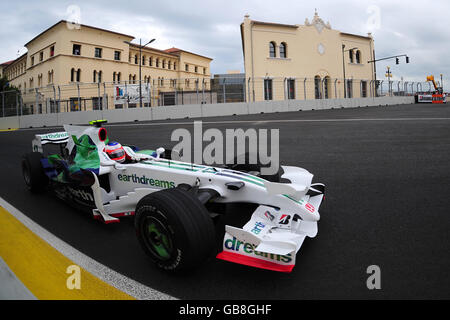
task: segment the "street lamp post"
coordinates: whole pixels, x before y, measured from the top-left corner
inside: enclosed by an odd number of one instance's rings
[[[139,107],[142,108],[142,70],[142,48],[155,41],[157,39],[153,39],[146,43],[147,44],[142,45],[142,39],[139,39]],[[130,45],[134,45],[133,44],[127,41],[124,41],[124,43],[126,43]]]
[[[351,51],[357,49],[357,47],[352,48],[347,50],[343,50],[345,49],[345,44],[343,44],[342,47],[342,52],[343,66],[344,88],[344,98],[347,98],[346,90],[347,90],[346,86],[346,82],[345,65],[345,52]]]

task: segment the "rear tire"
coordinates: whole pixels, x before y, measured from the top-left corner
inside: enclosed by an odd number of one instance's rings
[[[204,262],[212,253],[215,245],[215,228],[207,210],[194,196],[184,190],[176,188],[155,192],[146,196],[139,201],[136,208],[135,227],[138,240],[144,251],[159,268],[174,272],[192,268]]]
[[[48,185],[48,178],[45,174],[41,163],[41,159],[43,158],[42,154],[38,152],[34,152],[24,155],[22,161],[22,172],[26,186],[31,192],[36,193],[45,191],[45,190]]]

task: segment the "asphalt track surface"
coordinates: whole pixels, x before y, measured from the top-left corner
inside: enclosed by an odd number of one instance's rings
[[[280,158],[282,164],[304,167],[314,174],[314,181],[326,183],[326,200],[320,208],[321,218],[318,235],[313,239],[307,238],[298,254],[295,269],[289,274],[271,272],[213,259],[194,272],[176,275],[161,272],[152,265],[138,245],[133,228],[133,218],[124,218],[119,225],[105,225],[92,219],[90,215],[75,210],[48,194],[34,195],[27,192],[22,179],[20,164],[21,156],[31,150],[31,141],[34,134],[56,131],[60,129],[31,129],[0,133],[0,195],[6,200],[44,228],[93,259],[143,284],[181,299],[420,299],[450,299],[450,105],[403,105],[396,106],[265,114],[246,116],[203,119],[203,128],[271,128],[280,130]],[[110,137],[122,143],[145,147],[172,146],[170,135],[174,129],[182,127],[192,130],[192,119],[112,125],[107,126]],[[245,223],[250,213],[245,207],[237,207],[219,221],[218,230],[227,222]],[[372,264],[381,268],[381,290],[367,290],[367,268]]]

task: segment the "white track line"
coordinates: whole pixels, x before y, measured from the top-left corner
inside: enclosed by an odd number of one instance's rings
[[[343,119],[282,119],[260,120],[238,120],[216,121],[203,121],[200,119],[192,119],[191,121],[181,122],[148,123],[135,123],[113,124],[106,124],[106,126],[116,127],[131,126],[142,126],[179,125],[192,124],[196,121],[200,121],[204,124],[221,124],[244,123],[262,124],[269,123],[280,123],[313,122],[347,122],[370,121],[425,121],[450,120],[450,118],[347,118]]]
[[[201,119],[191,119],[190,121],[176,122],[163,122],[151,123],[153,122],[139,123],[132,122],[126,123],[109,123],[104,126],[109,127],[122,127],[145,126],[165,126],[188,125],[193,125],[193,121],[202,121],[202,124],[244,124],[252,123],[257,125],[271,123],[297,123],[304,122],[302,123],[329,122],[371,122],[378,121],[376,122],[389,121],[450,121],[450,117],[431,117],[429,118],[354,118],[332,119],[281,119],[259,120],[238,120],[216,121],[204,121]],[[52,130],[58,128],[62,128],[62,126],[55,127],[25,128],[17,130],[11,132],[25,131],[29,130],[34,131],[47,130]]]
[[[123,275],[118,273],[102,264],[85,255],[65,242],[55,236],[37,224],[17,209],[0,197],[0,205],[10,213],[35,234],[45,241],[51,246],[73,262],[98,278],[119,290],[139,300],[174,300],[175,298],[144,285]]]

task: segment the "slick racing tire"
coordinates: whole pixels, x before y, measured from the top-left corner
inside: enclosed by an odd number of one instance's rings
[[[139,201],[136,208],[135,227],[138,240],[142,248],[155,264],[162,269],[175,272],[182,270],[190,269],[199,265],[209,257],[213,251],[215,243],[215,228],[207,210],[193,195],[184,190],[176,188],[155,192],[144,197]]]
[[[46,188],[48,184],[48,178],[45,174],[41,162],[42,154],[38,152],[33,152],[27,154],[23,156],[22,163],[22,172],[25,183],[29,191],[34,192],[34,193],[43,192]]]

